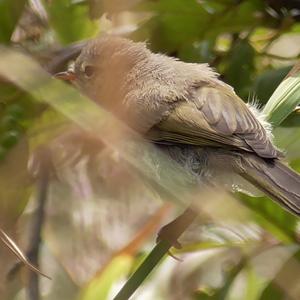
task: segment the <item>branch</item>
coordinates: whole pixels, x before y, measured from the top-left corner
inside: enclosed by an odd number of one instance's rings
[[[31,262],[38,267],[39,265],[39,253],[41,241],[41,234],[45,216],[45,206],[46,202],[49,183],[50,167],[50,157],[48,149],[39,149],[37,156],[38,161],[39,165],[39,170],[37,184],[37,199],[36,197],[37,207],[36,212],[35,212],[30,230],[30,234],[29,243],[30,247],[28,250],[28,256]],[[27,291],[27,295],[29,300],[40,300],[39,281],[39,276],[35,273],[30,273]]]
[[[139,267],[133,274],[115,297],[113,300],[125,300],[129,299],[138,288],[163,258],[167,254],[174,243],[193,222],[197,216],[195,210],[190,207],[185,210],[185,212],[178,218],[184,217],[185,222],[180,222],[180,226],[174,227],[171,229],[175,229],[172,233],[172,240],[166,240],[166,239],[159,241]],[[169,224],[172,225],[173,221]]]
[[[299,59],[300,55],[300,54],[296,56],[291,57],[287,57],[278,55],[265,52],[258,52],[257,54],[261,56],[265,56],[271,58],[271,59],[286,60],[288,61],[295,60]]]

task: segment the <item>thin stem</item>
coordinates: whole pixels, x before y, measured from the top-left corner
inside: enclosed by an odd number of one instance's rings
[[[130,298],[152,271],[169,251],[170,249],[176,241],[195,219],[197,217],[197,213],[190,207],[189,207],[178,218],[169,224],[164,227],[163,226],[163,230],[168,228],[168,226],[172,227],[172,232],[170,240],[164,239],[159,241],[139,267],[128,280],[117,295],[115,296],[114,300],[126,300]],[[167,236],[165,235],[161,235],[162,238]],[[180,220],[177,224],[176,220]],[[176,222],[176,226],[172,226],[175,224]]]
[[[44,154],[40,161],[41,165],[38,179],[37,188],[37,207],[36,212],[34,216],[31,228],[30,243],[30,247],[28,250],[28,257],[31,263],[38,267],[39,267],[39,256],[41,240],[41,234],[45,216],[45,206],[47,197],[49,178],[49,159],[48,155],[47,150],[42,154]],[[39,276],[35,273],[31,272],[29,275],[27,294],[29,300],[40,300],[39,280]]]
[[[129,279],[120,291],[115,297],[114,300],[125,300],[129,299],[157,265],[162,258],[167,254],[172,245],[167,241],[164,240],[159,242],[153,249],[140,266]]]
[[[265,52],[258,52],[257,54],[261,56],[265,56],[273,59],[284,60],[289,60],[287,61],[299,59],[299,55],[291,57],[287,57],[278,55]]]

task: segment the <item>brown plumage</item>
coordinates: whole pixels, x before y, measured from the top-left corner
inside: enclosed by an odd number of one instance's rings
[[[279,160],[283,154],[273,145],[271,138],[270,125],[263,121],[263,116],[252,107],[244,103],[235,93],[231,87],[218,79],[218,74],[211,69],[207,64],[197,64],[185,63],[170,57],[150,52],[143,43],[135,43],[126,39],[110,36],[106,36],[91,41],[84,49],[76,61],[73,76],[75,75],[75,83],[82,91],[108,109],[112,111],[131,126],[166,152],[170,154],[172,158],[192,171],[196,176],[215,179],[224,171],[240,175],[277,201],[287,209],[299,215],[300,211],[300,176],[284,165]]]

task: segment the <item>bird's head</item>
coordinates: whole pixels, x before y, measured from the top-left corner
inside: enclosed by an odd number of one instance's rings
[[[87,43],[76,60],[72,69],[67,71],[56,74],[56,77],[65,80],[70,81],[82,91],[82,92],[93,100],[109,108],[113,106],[117,106],[116,103],[120,101],[128,91],[129,79],[128,75],[133,68],[138,64],[147,59],[151,52],[145,47],[144,43],[135,43],[127,39],[108,35],[93,40]]]

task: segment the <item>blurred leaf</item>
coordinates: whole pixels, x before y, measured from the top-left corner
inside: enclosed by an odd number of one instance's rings
[[[19,90],[13,85],[7,82],[0,82],[0,103],[6,104],[12,100],[13,100],[20,94],[20,90]]]
[[[90,16],[95,19],[99,18],[101,17],[103,13],[108,13],[108,15],[110,15],[116,13],[129,10],[133,6],[139,2],[142,2],[142,0],[90,0],[86,0],[89,4],[89,8]]]
[[[30,178],[27,171],[28,153],[28,147],[26,138],[22,138],[19,143],[10,150],[4,160],[0,164],[0,225],[6,228],[14,224],[27,203],[30,183]]]
[[[300,271],[299,273],[300,251],[298,250],[284,263],[273,279],[267,286],[263,292],[260,299],[265,300],[271,299],[278,300],[284,299],[286,300],[299,299],[300,295],[299,280]]]
[[[240,242],[232,241],[223,241],[219,242],[211,241],[202,241],[200,242],[191,244],[183,245],[183,247],[179,249],[172,249],[172,253],[176,254],[175,255],[179,253],[179,254],[184,253],[201,251],[209,249],[227,248],[238,247],[248,246],[249,244],[250,243],[246,241],[245,243],[238,241]],[[251,244],[253,242],[251,241],[250,241]]]
[[[87,0],[87,1],[89,5],[89,14],[91,18],[92,19],[96,19],[101,17],[105,11],[105,6],[103,2],[105,1],[103,0]]]
[[[271,282],[261,295],[260,300],[270,300],[268,299],[277,300],[290,300],[284,292],[273,282]]]
[[[300,127],[300,116],[299,112],[292,112],[281,124],[282,127]]]
[[[235,44],[233,48],[229,59],[229,63],[227,68],[225,71],[225,81],[231,85],[234,86],[237,92],[243,99],[247,99],[249,91],[249,87],[252,81],[253,72],[255,71],[254,64],[254,54],[255,54],[254,50],[247,40],[242,40]]]
[[[201,63],[208,63],[214,59],[215,57],[214,50],[215,40],[213,39],[209,39],[211,40],[206,40],[202,42],[186,43],[180,47],[178,54],[178,58],[186,62]]]
[[[60,134],[64,133],[67,126],[70,124],[66,118],[61,114],[49,108],[36,120],[32,122],[31,126],[29,130],[29,138],[30,136],[29,142],[30,150],[32,151],[38,147],[44,145],[48,143]]]
[[[240,300],[238,299],[256,300],[261,299],[261,296],[267,286],[272,282],[276,282],[285,292],[286,296],[294,293],[289,287],[289,285],[283,277],[279,279],[278,274],[280,274],[280,270],[286,266],[288,262],[293,262],[295,266],[293,273],[294,277],[297,278],[299,270],[298,266],[298,262],[295,254],[299,248],[297,245],[287,246],[279,245],[275,246],[271,246],[264,243],[264,244],[252,249],[254,250],[249,253],[248,251],[248,258],[244,268],[241,271],[236,277],[226,298],[226,300]],[[273,299],[271,296],[266,299]],[[293,299],[298,299],[297,297]]]
[[[245,274],[246,272],[246,282],[245,299],[250,300],[254,300],[259,299],[260,293],[261,292],[262,280],[255,271],[253,267],[250,265],[248,263],[244,269]]]
[[[1,0],[0,3],[0,42],[7,43],[11,40],[11,36],[20,17],[23,11],[25,5],[27,1],[25,0]]]
[[[271,96],[272,94],[287,74],[291,68],[289,65],[288,67],[284,67],[276,69],[266,71],[255,79],[254,84],[253,90],[255,94],[261,103],[266,103]]]
[[[272,234],[278,239],[286,243],[296,242],[296,235],[295,231],[298,220],[297,217],[291,214],[284,210],[277,204],[270,199],[266,197],[251,197],[247,195],[243,194],[238,194],[243,203],[254,212],[254,217],[257,222],[268,231]]]
[[[174,54],[183,47],[196,41],[205,43],[205,39],[213,40],[219,35],[223,33],[230,33],[249,29],[253,27],[253,20],[259,19],[259,14],[256,12],[263,7],[261,1],[227,1],[203,1],[189,0],[185,1],[175,0],[163,0],[159,1],[145,1],[138,5],[138,10],[152,12],[154,16],[140,28],[136,34],[140,38],[145,39],[150,37],[151,42],[150,44],[153,50]]]
[[[31,124],[36,116],[41,112],[41,106],[34,102],[31,96],[13,85],[8,83],[9,84],[0,83],[0,100],[2,103],[3,109],[0,109],[0,161],[3,159],[14,145],[17,144],[21,137]]]
[[[223,286],[219,289],[210,291],[208,293],[204,291],[204,292],[199,291],[199,294],[195,295],[195,300],[223,300],[227,298],[227,296],[236,277],[243,268],[244,268],[245,264],[245,260],[242,260],[241,262],[226,272],[225,277],[225,282]]]
[[[121,255],[113,258],[105,268],[91,280],[87,287],[83,289],[79,300],[93,300],[104,299],[102,300],[108,299],[108,295],[110,294],[111,290],[113,284],[126,276],[130,269],[133,259],[131,256],[125,255]]]
[[[296,160],[291,163],[292,168],[298,171],[299,173],[300,171],[300,158]]]
[[[230,32],[234,33],[253,28],[253,23],[257,26],[262,22],[262,15],[257,12],[262,10],[264,6],[263,2],[259,0],[246,0],[242,1],[231,1],[220,15],[220,19],[215,20],[215,28],[224,33],[226,32]]]
[[[300,145],[300,129],[299,127],[295,128],[291,127],[292,128],[278,127],[274,129],[274,137],[276,145],[281,149],[285,149],[283,150],[286,151],[286,155],[289,161],[300,159],[300,151],[299,153]],[[295,116],[299,119],[300,119],[299,115]],[[297,170],[300,171],[300,169]]]
[[[178,0],[162,0],[158,1],[144,1],[139,5],[136,8],[139,10],[149,10],[154,11],[160,13],[168,13],[176,15],[183,14],[189,14],[193,16],[196,16],[206,11],[199,2],[200,1],[194,0],[187,0],[183,2],[184,1]]]
[[[158,50],[165,52],[172,52],[181,47],[184,43],[196,40],[200,33],[207,23],[210,16],[208,12],[195,0],[189,0],[185,1],[177,0],[163,0],[159,1],[146,1],[139,5],[137,9],[144,11],[149,11],[154,13],[154,17],[144,24],[138,31],[137,35],[144,35],[145,33],[151,36],[151,48],[154,50]],[[143,36],[144,39],[147,36]]]
[[[55,31],[58,37],[62,43],[66,44],[83,39],[89,38],[93,36],[97,33],[98,29],[97,23],[89,19],[89,9],[87,3],[77,3],[71,0],[49,1],[43,1],[47,10],[52,27]]]

